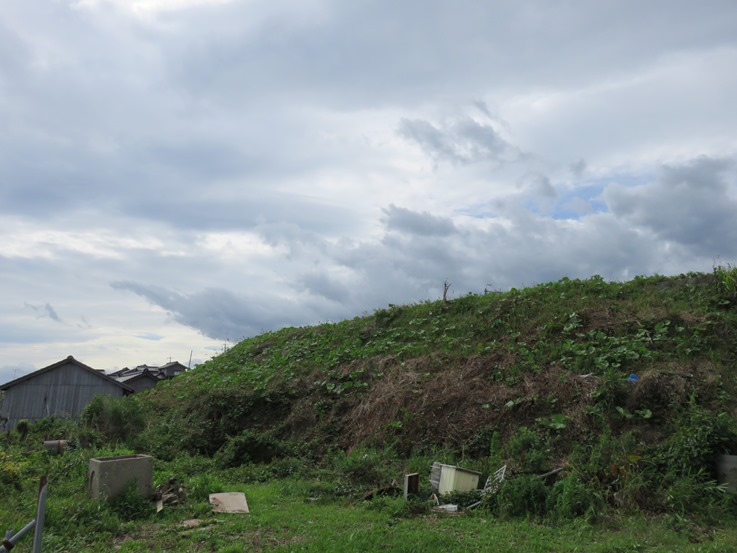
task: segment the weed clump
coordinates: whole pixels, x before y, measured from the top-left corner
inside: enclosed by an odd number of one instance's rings
[[[93,439],[96,432],[107,443],[122,444],[129,442],[139,433],[146,423],[146,419],[139,405],[136,397],[117,398],[104,395],[98,395],[93,398],[83,411],[81,419],[85,428],[90,432],[88,437]]]
[[[555,519],[573,519],[582,517],[590,521],[594,521],[604,509],[605,503],[600,493],[583,483],[578,474],[572,472],[554,484],[547,499],[546,509]]]
[[[278,440],[274,439],[263,433],[259,433],[251,430],[246,430],[238,435],[227,439],[226,443],[218,450],[214,457],[215,464],[223,468],[234,467],[250,463],[266,463],[285,454],[285,445]]]
[[[394,456],[392,450],[382,450],[367,448],[358,448],[347,454],[343,452],[336,453],[333,458],[333,464],[337,472],[343,480],[349,481],[358,486],[366,488],[379,488],[389,484],[396,478],[396,472]]]
[[[713,272],[716,291],[719,296],[719,307],[732,307],[737,300],[737,268],[729,263],[724,265],[715,265]]]
[[[514,469],[520,472],[541,472],[546,469],[549,462],[550,452],[543,439],[539,434],[527,427],[521,426],[510,440],[507,446],[507,451]]]
[[[22,481],[24,464],[16,458],[16,456],[0,451],[0,485],[12,487],[19,491],[22,486]]]
[[[25,439],[28,434],[29,430],[29,421],[25,419],[21,419],[16,425],[15,429],[19,436],[22,442]]]
[[[521,476],[505,481],[500,487],[496,495],[496,510],[500,516],[508,518],[519,517],[538,517],[546,514],[548,498],[550,491],[543,480],[534,475],[521,475]]]
[[[131,481],[122,493],[113,499],[109,501],[110,508],[122,521],[138,520],[147,518],[155,512],[155,507],[152,501],[148,498],[140,494],[136,481]]]

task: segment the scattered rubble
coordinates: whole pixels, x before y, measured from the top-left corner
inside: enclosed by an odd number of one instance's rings
[[[164,505],[170,506],[178,504],[183,500],[186,494],[186,490],[182,487],[178,485],[176,481],[172,479],[157,486],[154,491],[153,498],[156,502],[157,512],[159,512],[163,509]]]

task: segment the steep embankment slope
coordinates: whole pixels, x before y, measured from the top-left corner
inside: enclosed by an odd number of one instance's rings
[[[446,446],[476,456],[488,455],[491,442],[505,443],[525,426],[546,444],[548,459],[569,456],[575,444],[594,444],[603,433],[628,434],[634,442],[654,444],[675,440],[681,418],[734,410],[737,331],[733,270],[727,268],[708,274],[640,278],[624,283],[608,283],[597,277],[586,280],[563,280],[526,289],[381,309],[372,314],[335,324],[285,329],[249,339],[140,399],[153,418],[143,440],[156,454],[166,457],[183,450],[212,454],[240,435],[240,454],[257,461],[287,452],[318,456],[328,448],[391,444],[400,453]],[[635,385],[627,380],[633,372],[640,380]]]

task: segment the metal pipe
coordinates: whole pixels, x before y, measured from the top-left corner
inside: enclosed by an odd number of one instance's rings
[[[5,551],[5,545],[6,543],[10,543],[9,541],[12,537],[15,531],[11,528],[6,531],[5,536],[3,541],[0,545],[0,551]],[[11,547],[12,549],[12,544]]]
[[[30,530],[34,528],[36,522],[37,521],[33,520],[24,527],[14,536],[8,538],[6,533],[6,539],[0,547],[0,553],[7,553],[14,547],[17,542],[30,532]],[[8,549],[7,545],[11,546]]]
[[[37,523],[35,527],[33,546],[32,553],[41,553],[41,546],[45,515],[47,491],[47,476],[42,476],[40,482],[38,500],[36,519]]]

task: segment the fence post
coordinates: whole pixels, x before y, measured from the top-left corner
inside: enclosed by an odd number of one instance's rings
[[[33,553],[41,553],[42,536],[43,532],[45,516],[47,489],[47,476],[42,476],[40,482],[37,507],[36,520],[36,524],[34,533],[33,550],[32,548]]]
[[[13,535],[13,529],[6,531],[5,538],[0,544],[0,553],[8,553],[16,544],[21,539],[35,527],[33,546],[33,553],[41,553],[41,541],[44,524],[47,493],[47,476],[42,476],[40,480],[39,490],[37,504],[36,518],[23,527],[17,534]]]

